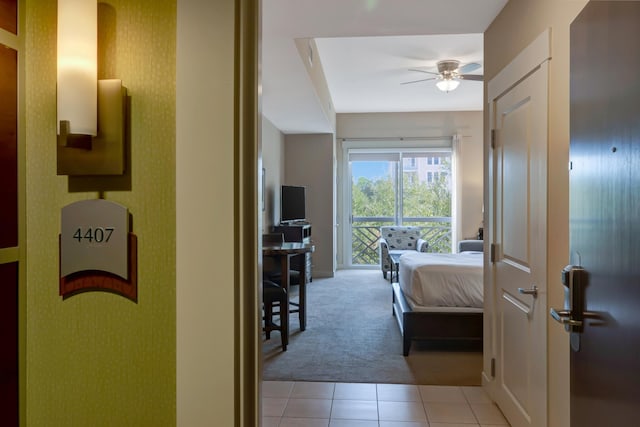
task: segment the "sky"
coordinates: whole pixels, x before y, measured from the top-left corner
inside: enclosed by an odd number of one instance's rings
[[[351,163],[353,181],[356,182],[360,177],[364,177],[372,180],[376,178],[380,178],[388,176],[389,168],[389,161],[355,161]]]

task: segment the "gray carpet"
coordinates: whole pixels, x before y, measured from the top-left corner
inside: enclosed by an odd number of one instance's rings
[[[386,383],[434,385],[481,385],[482,353],[466,348],[443,348],[430,344],[413,342],[409,357],[402,356],[402,339],[391,306],[391,288],[379,270],[339,270],[333,279],[315,279],[308,285],[307,302],[308,309],[307,328],[303,333],[299,329],[298,314],[292,314],[290,340],[287,352],[281,352],[279,332],[273,332],[270,340],[263,340],[263,380]]]

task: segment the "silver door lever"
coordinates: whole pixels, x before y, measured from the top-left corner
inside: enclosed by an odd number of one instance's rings
[[[527,295],[531,295],[535,298],[537,297],[538,293],[538,289],[536,285],[533,285],[532,287],[528,289],[520,288],[517,289],[520,294]]]
[[[579,327],[583,325],[582,321],[571,319],[572,315],[571,311],[567,310],[557,310],[551,307],[550,312],[551,317],[558,322],[568,327],[574,326]]]

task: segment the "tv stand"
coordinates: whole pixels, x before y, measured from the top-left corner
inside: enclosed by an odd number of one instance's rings
[[[285,242],[290,242],[311,243],[311,224],[306,221],[298,221],[300,222],[293,223],[281,224],[273,227],[273,233],[283,233]],[[312,262],[311,253],[305,253],[305,254],[297,256],[291,258],[291,268],[300,271],[304,268],[307,279],[312,282]]]
[[[289,221],[284,221],[279,224],[279,226],[285,227],[295,226],[299,226],[310,225],[310,223],[305,220],[293,220]],[[279,227],[278,226],[274,226],[277,227]]]
[[[293,242],[310,243],[311,239],[311,225],[307,222],[302,222],[298,223],[281,223],[280,225],[272,227],[275,233],[283,233],[285,242]]]

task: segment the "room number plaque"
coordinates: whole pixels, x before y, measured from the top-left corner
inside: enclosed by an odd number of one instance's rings
[[[127,264],[127,238],[128,212],[126,207],[116,203],[100,199],[75,202],[62,208],[61,251],[61,275],[66,276],[80,271],[95,270],[112,273],[124,279],[128,279]]]
[[[101,199],[78,201],[62,208],[60,243],[60,275],[61,279],[60,294],[64,297],[83,291],[92,290],[104,290],[122,294],[132,299],[137,296],[137,290],[129,287],[135,286],[137,260],[135,254],[137,246],[135,236],[129,232],[129,216],[128,209],[120,204]]]

